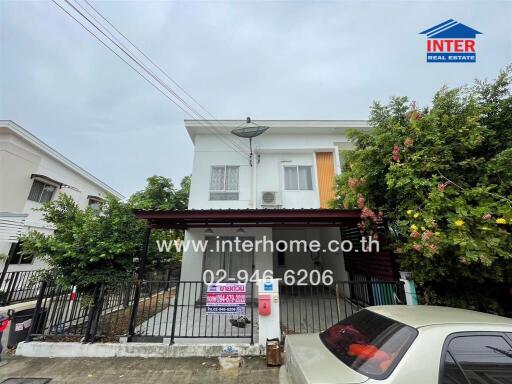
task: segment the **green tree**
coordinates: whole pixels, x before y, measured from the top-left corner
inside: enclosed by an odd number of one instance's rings
[[[371,132],[351,132],[350,136],[357,149],[343,153],[345,171],[337,180],[337,199],[333,204],[339,207],[358,206],[363,209],[363,229],[371,232],[379,218],[378,212],[384,212],[397,235],[391,242],[403,270],[413,270],[415,279],[420,286],[424,302],[452,305],[492,311],[498,310],[495,298],[499,283],[512,282],[512,241],[511,237],[512,203],[512,117],[511,68],[506,68],[493,82],[477,81],[474,86],[451,89],[444,87],[434,96],[431,108],[420,110],[405,97],[394,97],[386,106],[375,102],[370,114]]]
[[[171,180],[162,176],[153,175],[147,179],[147,184],[144,190],[136,192],[130,197],[128,202],[131,207],[136,210],[183,210],[187,209],[191,177],[187,176],[182,179],[179,190],[175,188]],[[161,252],[158,250],[157,241],[171,241],[183,238],[184,234],[182,230],[175,230],[174,231],[153,229],[151,235],[148,252],[148,268],[155,270],[169,265],[175,266],[181,263],[182,252],[178,252],[173,248],[168,252]]]
[[[41,258],[50,266],[50,275],[67,285],[76,285],[83,289],[90,289],[95,283],[106,282],[112,283],[125,280],[133,274],[136,266],[133,261],[140,253],[144,230],[144,224],[136,219],[128,205],[110,196],[102,203],[99,212],[89,208],[84,210],[80,209],[71,197],[66,194],[61,194],[57,200],[46,203],[41,209],[44,220],[54,228],[54,234],[44,234],[35,230],[22,237],[23,247],[23,253],[28,254]]]
[[[147,184],[144,190],[134,193],[129,199],[129,204],[135,209],[170,210],[182,210],[187,209],[190,184],[190,176],[186,176],[181,182],[180,189],[176,189],[170,178],[155,175],[147,178]]]
[[[56,230],[50,235],[34,231],[22,237],[23,252],[42,259],[50,266],[49,275],[67,285],[76,285],[82,289],[89,289],[97,283],[113,283],[125,281],[133,275],[137,268],[137,259],[140,255],[146,226],[144,222],[133,215],[134,201],[143,203],[149,209],[183,209],[187,206],[189,178],[183,179],[180,190],[174,191],[171,180],[156,176],[148,178],[148,185],[144,191],[138,192],[126,203],[109,196],[101,203],[98,211],[90,208],[80,209],[70,196],[62,193],[58,199],[47,203],[41,208],[43,219]],[[157,252],[156,239],[173,239],[179,237],[182,233],[172,233],[168,231],[154,231],[149,245],[148,268],[180,262],[181,258],[175,251],[168,253]]]

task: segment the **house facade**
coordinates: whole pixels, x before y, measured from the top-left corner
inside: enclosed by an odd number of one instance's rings
[[[53,149],[13,121],[0,121],[0,212],[6,213],[12,217],[23,217],[22,234],[34,230],[44,233],[52,233],[53,229],[43,220],[42,213],[34,210],[41,207],[44,202],[57,199],[60,194],[64,193],[72,197],[81,209],[89,206],[95,208],[107,194],[111,194],[118,198],[124,198],[121,194],[80,167]],[[10,257],[8,272],[40,269],[44,267],[43,261],[22,257],[19,251],[20,247],[17,242],[9,242],[4,239],[0,243],[0,253]],[[4,270],[5,260],[1,260],[0,269]]]
[[[235,136],[230,131],[245,125],[245,121],[208,121],[186,120],[185,125],[195,148],[189,204],[189,211],[215,210],[222,217],[222,211],[254,214],[262,210],[307,214],[313,212],[321,214],[334,197],[334,177],[342,172],[339,151],[352,148],[346,135],[349,129],[370,130],[367,120],[313,120],[309,121],[261,120],[251,125],[269,127],[264,133],[254,138],[250,144],[248,139]],[[332,270],[336,280],[348,280],[342,251],[331,252],[327,251],[318,252],[268,249],[249,252],[240,252],[208,248],[205,252],[188,248],[183,253],[181,281],[201,281],[205,270],[225,270],[227,278],[235,279],[239,270],[246,270],[250,276],[256,270],[260,275],[265,271],[271,270],[275,277],[282,278],[286,270]],[[340,240],[340,226],[310,226],[306,223],[281,225],[274,220],[267,228],[260,219],[257,225],[210,226],[206,224],[199,228],[186,227],[185,243],[237,237],[257,241],[270,240],[275,244],[281,240],[289,243],[293,240],[319,240],[324,250],[328,242],[334,239]]]

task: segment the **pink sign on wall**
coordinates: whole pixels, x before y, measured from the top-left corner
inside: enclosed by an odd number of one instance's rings
[[[246,285],[243,283],[212,283],[207,285],[206,313],[209,314],[245,315],[246,305]]]

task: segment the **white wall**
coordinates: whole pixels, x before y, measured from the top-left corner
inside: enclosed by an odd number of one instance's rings
[[[328,151],[337,152],[335,143],[346,142],[348,138],[343,134],[302,134],[298,135],[290,134],[274,134],[268,132],[254,139],[253,145],[255,154],[253,169],[249,166],[248,157],[248,151],[241,153],[235,151],[214,135],[208,134],[199,134],[195,136],[195,149],[189,205],[190,209],[224,209],[228,208],[237,209],[252,208],[252,199],[255,194],[256,208],[261,207],[261,191],[280,191],[283,208],[319,208],[320,204],[317,183],[315,159],[315,151]],[[231,165],[240,167],[239,186],[239,200],[221,201],[209,201],[209,191],[210,173],[212,165]],[[284,191],[283,178],[283,165],[312,165],[313,191]],[[255,186],[252,182],[253,171],[255,175]],[[335,168],[339,172],[339,163],[335,163]],[[247,141],[239,141],[243,145],[247,145]],[[336,162],[339,157],[335,156]],[[258,164],[258,155],[260,160]]]
[[[263,240],[264,235],[268,240],[272,240],[272,228],[244,228],[245,233],[241,234],[236,233],[237,228],[213,228],[214,234],[205,234],[205,229],[190,229],[185,232],[185,242],[189,241],[189,245],[192,240],[197,241],[204,241],[205,236],[233,236],[254,237],[255,240]],[[181,281],[202,281],[203,263],[203,253],[192,249],[184,250],[182,262],[181,277]],[[273,256],[271,251],[265,252],[260,251],[254,253],[255,270],[259,270],[261,274],[266,270],[273,270]]]
[[[348,281],[348,274],[345,269],[344,258],[342,251],[335,252],[331,252],[327,251],[329,252],[322,253],[321,258],[322,264],[324,267],[324,269],[329,269],[333,271],[334,281]],[[336,227],[325,227],[320,231],[319,235],[319,239],[324,249],[328,249],[328,242],[332,240],[337,240],[339,243],[341,240],[341,236],[340,229]]]

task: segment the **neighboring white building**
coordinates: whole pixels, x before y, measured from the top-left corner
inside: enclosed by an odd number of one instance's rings
[[[41,207],[44,202],[56,199],[62,192],[71,196],[81,208],[97,205],[100,200],[109,193],[120,199],[124,198],[121,194],[86,171],[53,149],[16,123],[9,121],[0,121],[0,212],[28,214],[23,230],[24,233],[35,230],[45,233],[52,233],[52,228],[42,220],[42,213],[33,209]],[[18,254],[16,243],[8,243],[4,241],[0,243],[0,254],[12,254],[11,262],[8,271],[29,270],[39,269],[44,266],[40,260],[25,259]],[[4,265],[4,261],[0,261],[0,265]]]
[[[257,125],[270,127],[265,133],[253,139],[252,145],[254,154],[251,167],[248,160],[248,139],[239,138],[230,133],[232,129],[243,126],[245,122],[232,120],[214,121],[185,120],[185,125],[195,147],[189,204],[189,210],[233,209],[237,210],[284,209],[307,209],[318,210],[328,207],[328,203],[334,196],[334,179],[341,171],[339,150],[352,148],[347,138],[347,129],[370,130],[368,122],[361,120],[310,120],[304,121],[282,120],[258,120]],[[319,267],[333,270],[336,280],[347,280],[342,252],[316,254],[306,253],[260,252],[253,253],[215,252],[208,251],[204,254],[190,250],[184,250],[181,281],[198,281],[202,279],[202,272],[207,269],[215,270],[225,269],[230,277],[236,277],[237,270],[257,271],[272,270],[279,278],[286,269],[296,270],[301,269],[311,270]],[[274,226],[265,227],[260,224],[252,226],[227,228],[223,226],[207,228],[187,228],[185,240],[201,240],[209,237],[228,236],[250,237],[256,240],[265,237],[274,241],[295,239],[318,240],[324,245],[332,239],[340,239],[340,227],[285,227]],[[239,152],[233,148],[233,141],[246,149]]]

